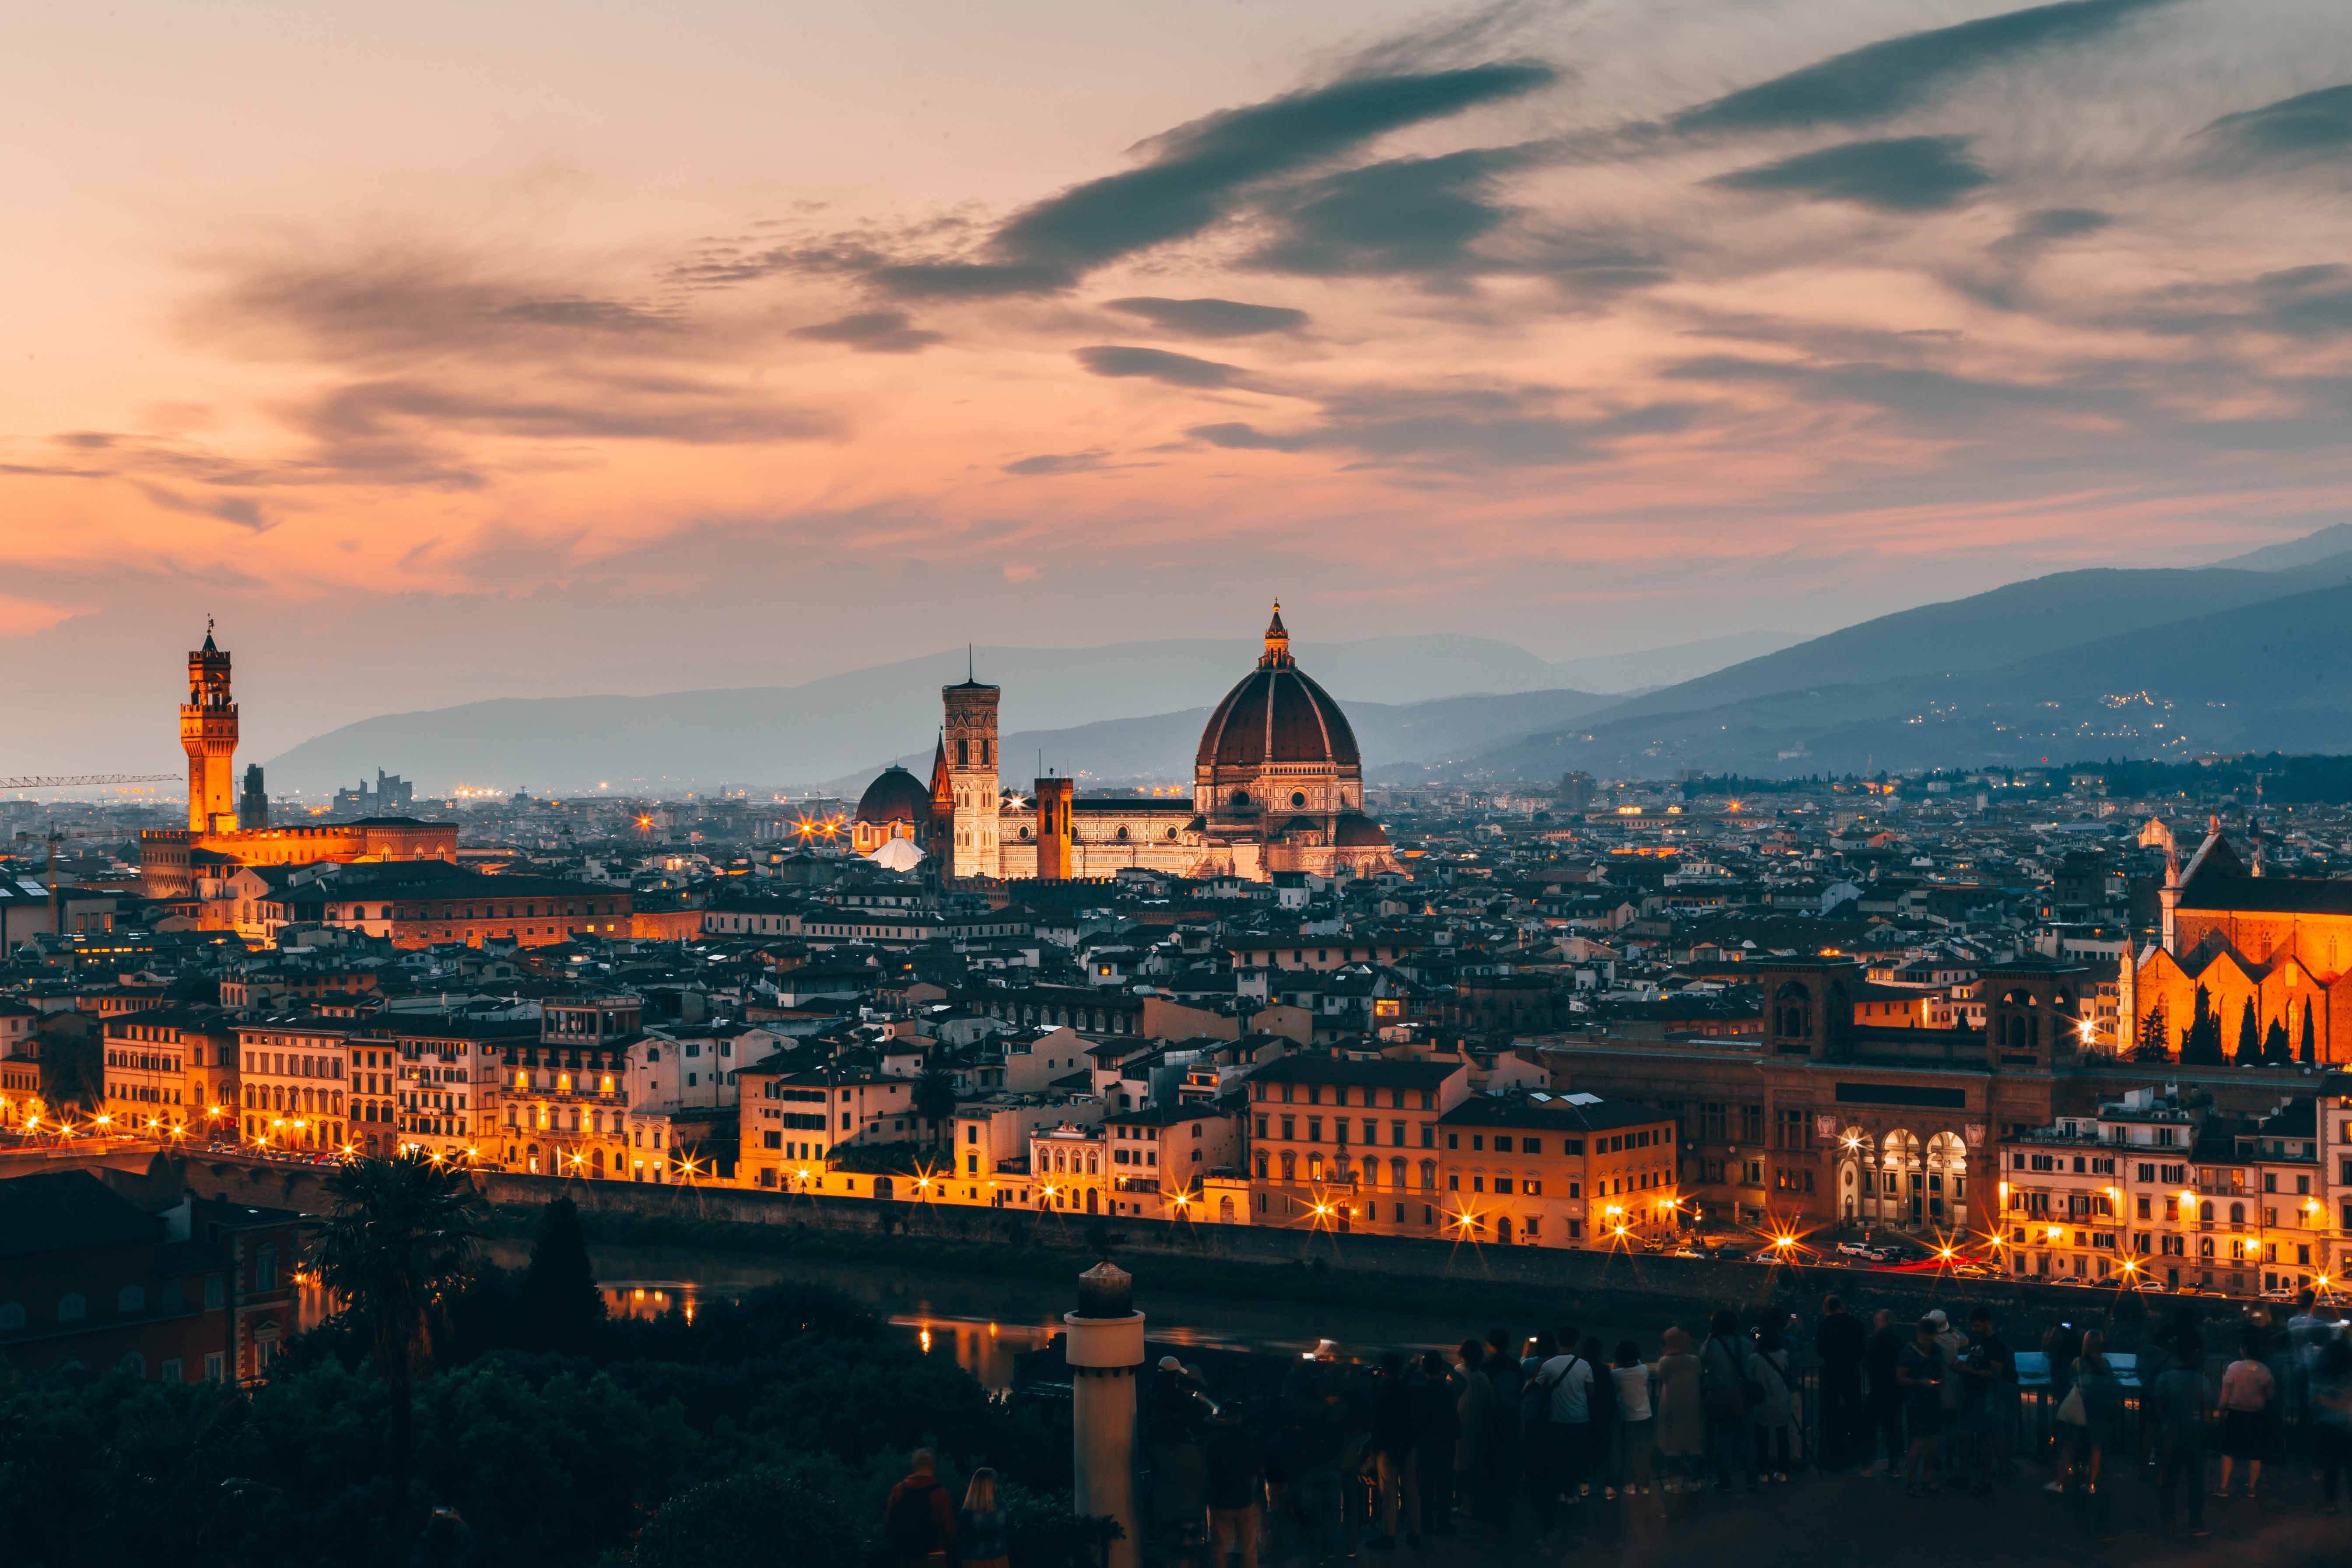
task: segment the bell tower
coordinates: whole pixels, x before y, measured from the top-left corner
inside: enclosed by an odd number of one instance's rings
[[[998,842],[999,802],[998,712],[1002,689],[977,681],[968,666],[968,680],[943,688],[944,728],[941,742],[951,799],[952,830],[942,861],[953,878],[997,878],[1001,873]]]
[[[231,656],[216,647],[210,617],[203,647],[188,655],[189,700],[180,709],[181,742],[189,759],[189,829],[198,833],[234,831],[238,826],[232,765],[238,738],[238,711],[231,695]]]

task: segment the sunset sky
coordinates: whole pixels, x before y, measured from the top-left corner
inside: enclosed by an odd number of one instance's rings
[[[780,683],[949,646],[1254,634],[1276,593],[1302,642],[1424,630],[1499,636],[1554,658],[1753,629],[1810,631],[2071,565],[2195,564],[2344,520],[2352,392],[2352,34],[2340,0],[2084,0],[2020,9],[1955,0],[1616,0],[1450,10],[1388,3],[889,3],[864,5],[181,4],[17,7],[0,61],[7,311],[0,393],[0,636],[21,767],[171,767],[179,660],[214,614],[236,656],[254,757],[349,718],[486,697]]]

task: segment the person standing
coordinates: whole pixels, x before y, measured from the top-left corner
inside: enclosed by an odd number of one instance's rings
[[[2337,1335],[2326,1338],[2313,1362],[2307,1381],[2307,1393],[2322,1486],[2322,1510],[2331,1515],[2339,1512],[2338,1492],[2348,1467],[2352,1468],[2352,1345]]]
[[[2168,1364],[2156,1376],[2148,1397],[2158,1424],[2158,1509],[2160,1528],[2169,1532],[2183,1517],[2179,1500],[2186,1496],[2185,1522],[2188,1535],[2200,1538],[2210,1533],[2204,1525],[2205,1423],[2214,1393],[2202,1369],[2203,1345],[2194,1330],[2177,1331],[2170,1338]]]
[[[1594,1370],[1580,1352],[1577,1332],[1571,1328],[1555,1335],[1556,1353],[1540,1366],[1528,1386],[1542,1400],[1544,1476],[1538,1484],[1538,1521],[1545,1538],[1549,1539],[1558,1517],[1556,1506],[1547,1510],[1543,1500],[1547,1496],[1564,1497],[1572,1507],[1580,1496],[1586,1481]]]
[[[2122,1384],[2105,1355],[2105,1339],[2102,1333],[2095,1330],[2084,1336],[2084,1352],[2075,1368],[2075,1387],[2081,1396],[2084,1419],[2079,1436],[2087,1463],[2084,1471],[2094,1530],[2102,1540],[2110,1539],[2113,1487],[2100,1485],[2105,1445],[2123,1406]]]
[[[1751,1457],[1748,1482],[1750,1491],[1767,1476],[1776,1483],[1786,1483],[1794,1462],[1790,1454],[1794,1404],[1790,1383],[1790,1358],[1778,1330],[1769,1322],[1757,1332],[1744,1368],[1753,1402],[1749,1410]]]
[[[1748,1426],[1746,1364],[1749,1345],[1739,1332],[1737,1313],[1726,1308],[1712,1314],[1709,1335],[1699,1353],[1702,1401],[1706,1427],[1706,1443],[1716,1473],[1717,1493],[1732,1492],[1734,1466],[1743,1461]]]
[[[1963,1384],[1957,1437],[1976,1496],[1990,1495],[1995,1474],[2005,1470],[2002,1425],[2013,1409],[2015,1386],[2014,1355],[1994,1331],[1991,1310],[1980,1306],[1970,1311],[1969,1342],[1956,1370]]]
[[[2247,1499],[2257,1497],[2263,1462],[2267,1450],[2270,1411],[2277,1394],[2275,1378],[2262,1357],[2266,1336],[2251,1324],[2241,1334],[2241,1356],[2225,1369],[2218,1398],[2222,1420],[2222,1452],[2215,1497],[2227,1498],[2231,1493],[2233,1462],[2245,1462]]]
[[[1501,1436],[1507,1422],[1516,1422],[1498,1399],[1486,1368],[1493,1359],[1476,1339],[1463,1342],[1451,1382],[1458,1436],[1453,1457],[1454,1491],[1476,1519],[1492,1527],[1499,1512],[1507,1520],[1509,1482]]]
[[[1614,1397],[1612,1484],[1625,1496],[1647,1495],[1651,1489],[1656,1448],[1653,1370],[1641,1360],[1636,1343],[1629,1339],[1619,1343],[1611,1374]]]
[[[1454,1534],[1452,1521],[1455,1504],[1455,1457],[1461,1437],[1458,1410],[1459,1385],[1440,1352],[1429,1350],[1421,1358],[1419,1377],[1412,1382],[1414,1409],[1414,1468],[1418,1478],[1421,1531],[1428,1535]]]
[[[944,1564],[958,1534],[956,1508],[937,1475],[937,1457],[930,1448],[919,1448],[911,1454],[909,1474],[896,1485],[886,1501],[884,1524],[887,1549],[893,1561],[903,1568],[919,1568]]]
[[[1383,1355],[1372,1396],[1370,1440],[1379,1500],[1379,1531],[1366,1542],[1372,1551],[1387,1551],[1395,1547],[1402,1521],[1410,1545],[1419,1546],[1422,1526],[1422,1506],[1415,1448],[1418,1406],[1402,1354],[1391,1351]]]
[[[973,1471],[956,1521],[956,1559],[961,1568],[1009,1568],[1009,1516],[997,1496],[997,1475],[993,1468],[982,1466]]]
[[[1926,1496],[1937,1490],[1932,1471],[1942,1420],[1941,1388],[1946,1371],[1936,1323],[1925,1317],[1916,1323],[1913,1342],[1902,1347],[1895,1366],[1895,1383],[1902,1391],[1908,1447],[1903,1467],[1907,1495]]]
[[[1664,1489],[1672,1494],[1702,1487],[1706,1429],[1699,1358],[1686,1331],[1677,1326],[1665,1330],[1660,1359],[1653,1366],[1655,1394],[1655,1445],[1664,1470]]]
[[[1203,1444],[1207,1480],[1208,1532],[1211,1550],[1210,1568],[1225,1568],[1230,1555],[1239,1554],[1242,1568],[1256,1568],[1264,1518],[1265,1465],[1259,1444],[1247,1425],[1245,1405],[1238,1398],[1221,1405],[1210,1425]]]
[[[1891,1310],[1883,1308],[1874,1314],[1871,1334],[1864,1352],[1865,1415],[1872,1451],[1872,1472],[1892,1480],[1902,1472],[1905,1451],[1903,1419],[1905,1394],[1898,1381],[1898,1360],[1906,1342]],[[1879,1467],[1878,1455],[1884,1453],[1883,1470]]]
[[[1841,1468],[1851,1462],[1863,1421],[1863,1371],[1868,1336],[1861,1321],[1846,1311],[1841,1298],[1832,1294],[1824,1300],[1822,1319],[1815,1331],[1814,1344],[1821,1369],[1820,1466],[1824,1469]]]
[[[1301,1528],[1308,1552],[1320,1558],[1337,1558],[1341,1549],[1343,1511],[1342,1489],[1343,1447],[1346,1442],[1340,1394],[1334,1384],[1336,1366],[1319,1351],[1303,1361],[1286,1375],[1282,1398],[1288,1445],[1285,1464],[1290,1507]]]

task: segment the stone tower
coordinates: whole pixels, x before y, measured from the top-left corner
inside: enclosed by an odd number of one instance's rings
[[[942,862],[954,879],[1000,876],[998,717],[1001,689],[976,680],[969,673],[965,682],[942,688],[945,723],[942,743],[952,801],[952,834]]]
[[[237,826],[232,763],[238,739],[238,711],[231,696],[231,656],[216,647],[210,620],[203,647],[189,654],[189,698],[180,710],[181,742],[189,760],[189,829],[194,832],[233,831]]]
[[[1035,780],[1034,812],[1037,851],[1036,876],[1041,880],[1069,880],[1074,873],[1074,830],[1072,809],[1074,781],[1066,777],[1045,777]]]

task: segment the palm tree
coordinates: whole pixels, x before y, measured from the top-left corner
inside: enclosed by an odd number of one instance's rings
[[[390,1435],[396,1500],[404,1507],[412,1454],[411,1386],[415,1372],[432,1363],[434,1321],[467,1277],[480,1234],[481,1201],[465,1173],[415,1150],[393,1157],[359,1159],[336,1170],[323,1184],[335,1207],[313,1244],[313,1261],[324,1288],[345,1300],[373,1351],[391,1400]]]

